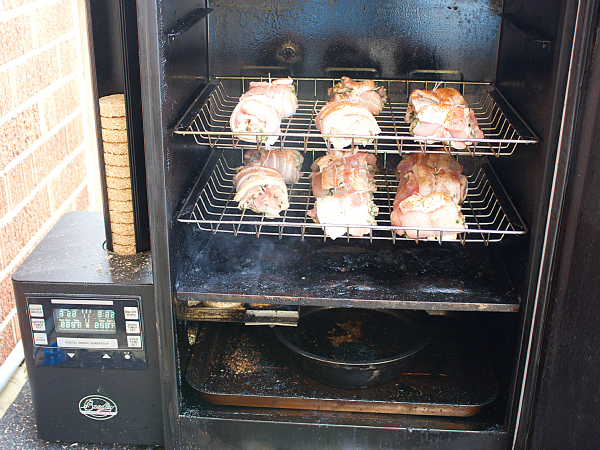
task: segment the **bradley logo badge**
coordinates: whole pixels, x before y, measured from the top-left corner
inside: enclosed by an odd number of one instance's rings
[[[118,413],[117,406],[114,401],[106,397],[98,395],[90,395],[81,399],[79,403],[79,412],[89,418],[96,420],[106,420],[112,418]]]

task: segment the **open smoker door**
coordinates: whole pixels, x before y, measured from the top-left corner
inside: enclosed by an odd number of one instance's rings
[[[567,93],[565,113],[572,121],[572,131],[567,124],[562,141],[565,150],[557,160],[557,172],[553,185],[558,192],[564,187],[563,195],[554,197],[549,208],[548,222],[561,221],[554,236],[548,234],[545,244],[547,248],[542,267],[549,282],[539,287],[540,297],[536,320],[540,323],[533,337],[528,372],[515,439],[515,447],[537,449],[596,448],[600,439],[600,431],[597,426],[597,406],[600,401],[600,339],[598,332],[600,305],[596,300],[600,292],[600,218],[599,214],[600,170],[600,153],[597,146],[600,141],[600,98],[599,91],[600,69],[600,45],[597,39],[600,20],[600,9],[597,2],[580,2],[580,21],[577,25],[573,57],[571,89]]]

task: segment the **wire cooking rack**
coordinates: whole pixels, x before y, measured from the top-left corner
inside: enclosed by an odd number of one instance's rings
[[[306,78],[294,78],[298,100],[297,112],[291,117],[283,119],[279,133],[243,133],[249,135],[256,135],[257,143],[240,141],[231,130],[229,122],[231,115],[241,96],[249,87],[249,82],[265,80],[260,78],[223,77],[212,79],[175,126],[175,133],[193,135],[198,144],[226,148],[260,148],[260,136],[278,135],[276,146],[295,148],[306,151],[310,149],[325,150],[330,149],[330,137],[372,138],[371,143],[360,149],[376,153],[383,152],[404,153],[423,152],[461,154],[476,156],[499,156],[512,154],[518,144],[532,144],[538,142],[538,138],[513,109],[496,88],[491,83],[471,82],[442,82],[403,80],[375,80],[377,85],[386,88],[388,100],[382,112],[375,117],[382,132],[376,136],[329,135],[321,134],[314,125],[314,119],[328,99],[327,89],[336,83],[338,79]],[[473,111],[484,134],[484,139],[451,138],[444,142],[425,140],[412,136],[409,131],[409,124],[404,121],[410,93],[415,89],[433,89],[436,85],[453,87],[461,92]],[[465,142],[467,148],[460,150],[449,146],[450,141]]]
[[[214,149],[208,162],[177,217],[180,222],[195,223],[199,229],[213,233],[254,234],[257,238],[263,235],[283,237],[290,236],[327,239],[322,227],[329,225],[314,223],[307,213],[314,205],[309,176],[310,172],[303,172],[298,182],[288,186],[290,208],[276,218],[269,218],[248,210],[242,211],[233,199],[236,191],[233,180],[243,160],[241,152],[237,160],[232,160],[230,151],[226,158],[223,149]],[[465,242],[499,242],[506,234],[523,234],[527,232],[527,228],[485,158],[478,158],[477,164],[468,178],[468,195],[461,207],[468,229],[455,229],[449,228],[437,229],[439,236],[421,239],[419,234],[432,228],[401,227],[406,230],[417,230],[417,241],[434,239],[440,242],[447,240]],[[380,211],[376,219],[377,225],[371,226],[347,224],[347,228],[368,228],[369,232],[361,237],[351,237],[346,229],[346,236],[338,239],[399,240],[416,240],[398,234],[399,227],[392,226],[390,219],[398,182],[394,174],[375,174],[376,189],[374,200]],[[305,159],[313,152],[309,152],[304,155]],[[329,226],[340,226],[334,223]]]

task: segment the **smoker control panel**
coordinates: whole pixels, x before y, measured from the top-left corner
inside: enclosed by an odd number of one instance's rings
[[[35,365],[86,368],[147,369],[146,350],[144,344],[143,323],[140,297],[132,296],[95,296],[55,295],[28,295],[26,298],[28,319],[31,332]]]

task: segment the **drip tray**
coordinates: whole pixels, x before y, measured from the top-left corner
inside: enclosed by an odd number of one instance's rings
[[[444,317],[440,317],[441,324],[428,344],[417,355],[405,372],[386,384],[360,389],[346,389],[331,387],[313,380],[295,363],[292,353],[276,337],[272,328],[254,327],[233,323],[207,323],[199,334],[186,376],[187,381],[210,403],[221,405],[356,412],[446,416],[473,416],[498,396],[497,383],[480,347],[475,348],[477,339],[461,336],[457,331],[465,327],[443,327]]]

